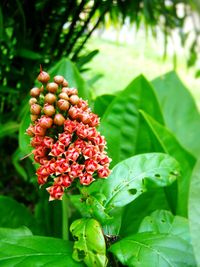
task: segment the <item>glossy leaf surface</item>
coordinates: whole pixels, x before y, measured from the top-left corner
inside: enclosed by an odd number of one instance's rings
[[[85,219],[80,219],[73,222],[70,228],[70,230],[75,240],[73,251],[73,257],[76,261],[80,262],[82,261],[89,267],[105,267],[107,263],[106,252],[106,246],[101,226],[96,220],[87,218],[83,218]]]
[[[140,266],[147,267],[151,266],[152,267],[162,266],[169,267],[180,267],[184,266],[187,267],[196,266],[195,259],[194,259],[192,247],[190,243],[189,232],[187,221],[185,218],[173,216],[170,212],[166,211],[157,211],[152,214],[144,219],[142,223],[138,233],[134,235],[131,235],[117,242],[111,246],[110,250],[119,260],[122,264],[128,266],[132,267],[136,267]]]

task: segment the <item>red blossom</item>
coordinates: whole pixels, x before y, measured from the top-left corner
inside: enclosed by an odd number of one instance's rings
[[[53,83],[48,83],[47,88],[51,93],[45,94],[45,90],[41,90],[40,94],[30,101],[30,106],[39,106],[41,111],[36,115],[35,108],[31,108],[32,123],[26,131],[28,135],[32,137],[31,144],[35,149],[33,151],[35,161],[40,164],[36,172],[40,186],[41,185],[52,183],[47,189],[50,195],[50,200],[57,199],[62,199],[65,188],[75,185],[74,178],[82,185],[88,185],[98,178],[106,178],[110,173],[109,166],[110,160],[105,151],[106,145],[105,139],[96,129],[99,123],[99,119],[97,115],[91,112],[91,110],[88,106],[88,102],[78,97],[76,88],[69,88],[67,83],[62,76],[56,76]],[[45,100],[43,106],[38,103],[39,96]],[[53,91],[59,90],[59,86],[64,86],[61,93]],[[42,83],[46,83],[49,81],[41,79]],[[66,106],[64,109],[64,103]]]

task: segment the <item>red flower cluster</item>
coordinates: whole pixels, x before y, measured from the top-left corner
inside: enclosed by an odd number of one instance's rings
[[[34,148],[33,152],[35,162],[41,164],[36,173],[38,178],[38,182],[41,186],[47,183],[51,184],[47,189],[50,195],[50,200],[57,199],[62,199],[65,189],[71,186],[75,179],[79,179],[80,184],[85,185],[89,185],[97,178],[107,178],[110,172],[109,167],[110,160],[104,150],[106,146],[106,142],[104,138],[96,129],[99,123],[99,119],[97,115],[91,112],[87,102],[78,97],[77,93],[77,89],[66,87],[69,83],[60,75],[54,77],[54,83],[48,83],[50,78],[47,72],[42,71],[37,79],[43,83],[42,88],[35,88],[31,89],[30,107],[32,123],[27,130],[27,134],[32,137],[31,144]]]

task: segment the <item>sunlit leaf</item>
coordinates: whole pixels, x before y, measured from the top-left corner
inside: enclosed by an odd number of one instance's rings
[[[106,250],[106,246],[102,230],[100,224],[96,221],[97,220],[84,218],[85,219],[80,219],[73,222],[70,228],[70,230],[75,240],[74,246],[73,249],[73,259],[74,259],[79,262],[83,261],[88,267],[104,267],[107,265]]]

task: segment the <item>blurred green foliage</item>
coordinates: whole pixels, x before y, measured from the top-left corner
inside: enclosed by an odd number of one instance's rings
[[[23,131],[29,123],[27,102],[29,89],[34,85],[34,81],[39,71],[40,64],[46,69],[52,69],[66,76],[72,86],[77,86],[83,97],[91,97],[90,87],[81,77],[78,70],[83,71],[88,70],[84,65],[97,54],[99,50],[88,51],[86,43],[94,31],[101,25],[106,25],[111,23],[115,25],[123,25],[127,20],[136,25],[138,30],[144,25],[156,35],[156,28],[160,27],[167,39],[173,29],[178,28],[183,40],[188,38],[182,30],[184,23],[192,11],[198,8],[193,1],[189,2],[185,0],[174,1],[156,0],[128,0],[124,1],[120,0],[75,0],[44,1],[38,0],[11,1],[3,0],[0,4],[0,148],[0,178],[0,193],[11,196],[32,208],[32,203],[36,203],[39,196],[34,178],[35,170],[29,157],[21,160],[30,149]],[[103,115],[104,110],[97,108],[102,102],[106,105],[114,96],[110,96],[105,99],[101,98],[95,103],[95,108],[99,114]],[[184,8],[184,16],[178,15],[178,9],[181,4]],[[193,42],[191,52],[195,54],[197,44]],[[195,65],[196,56],[192,56],[191,62]],[[65,59],[70,58],[77,66]]]

